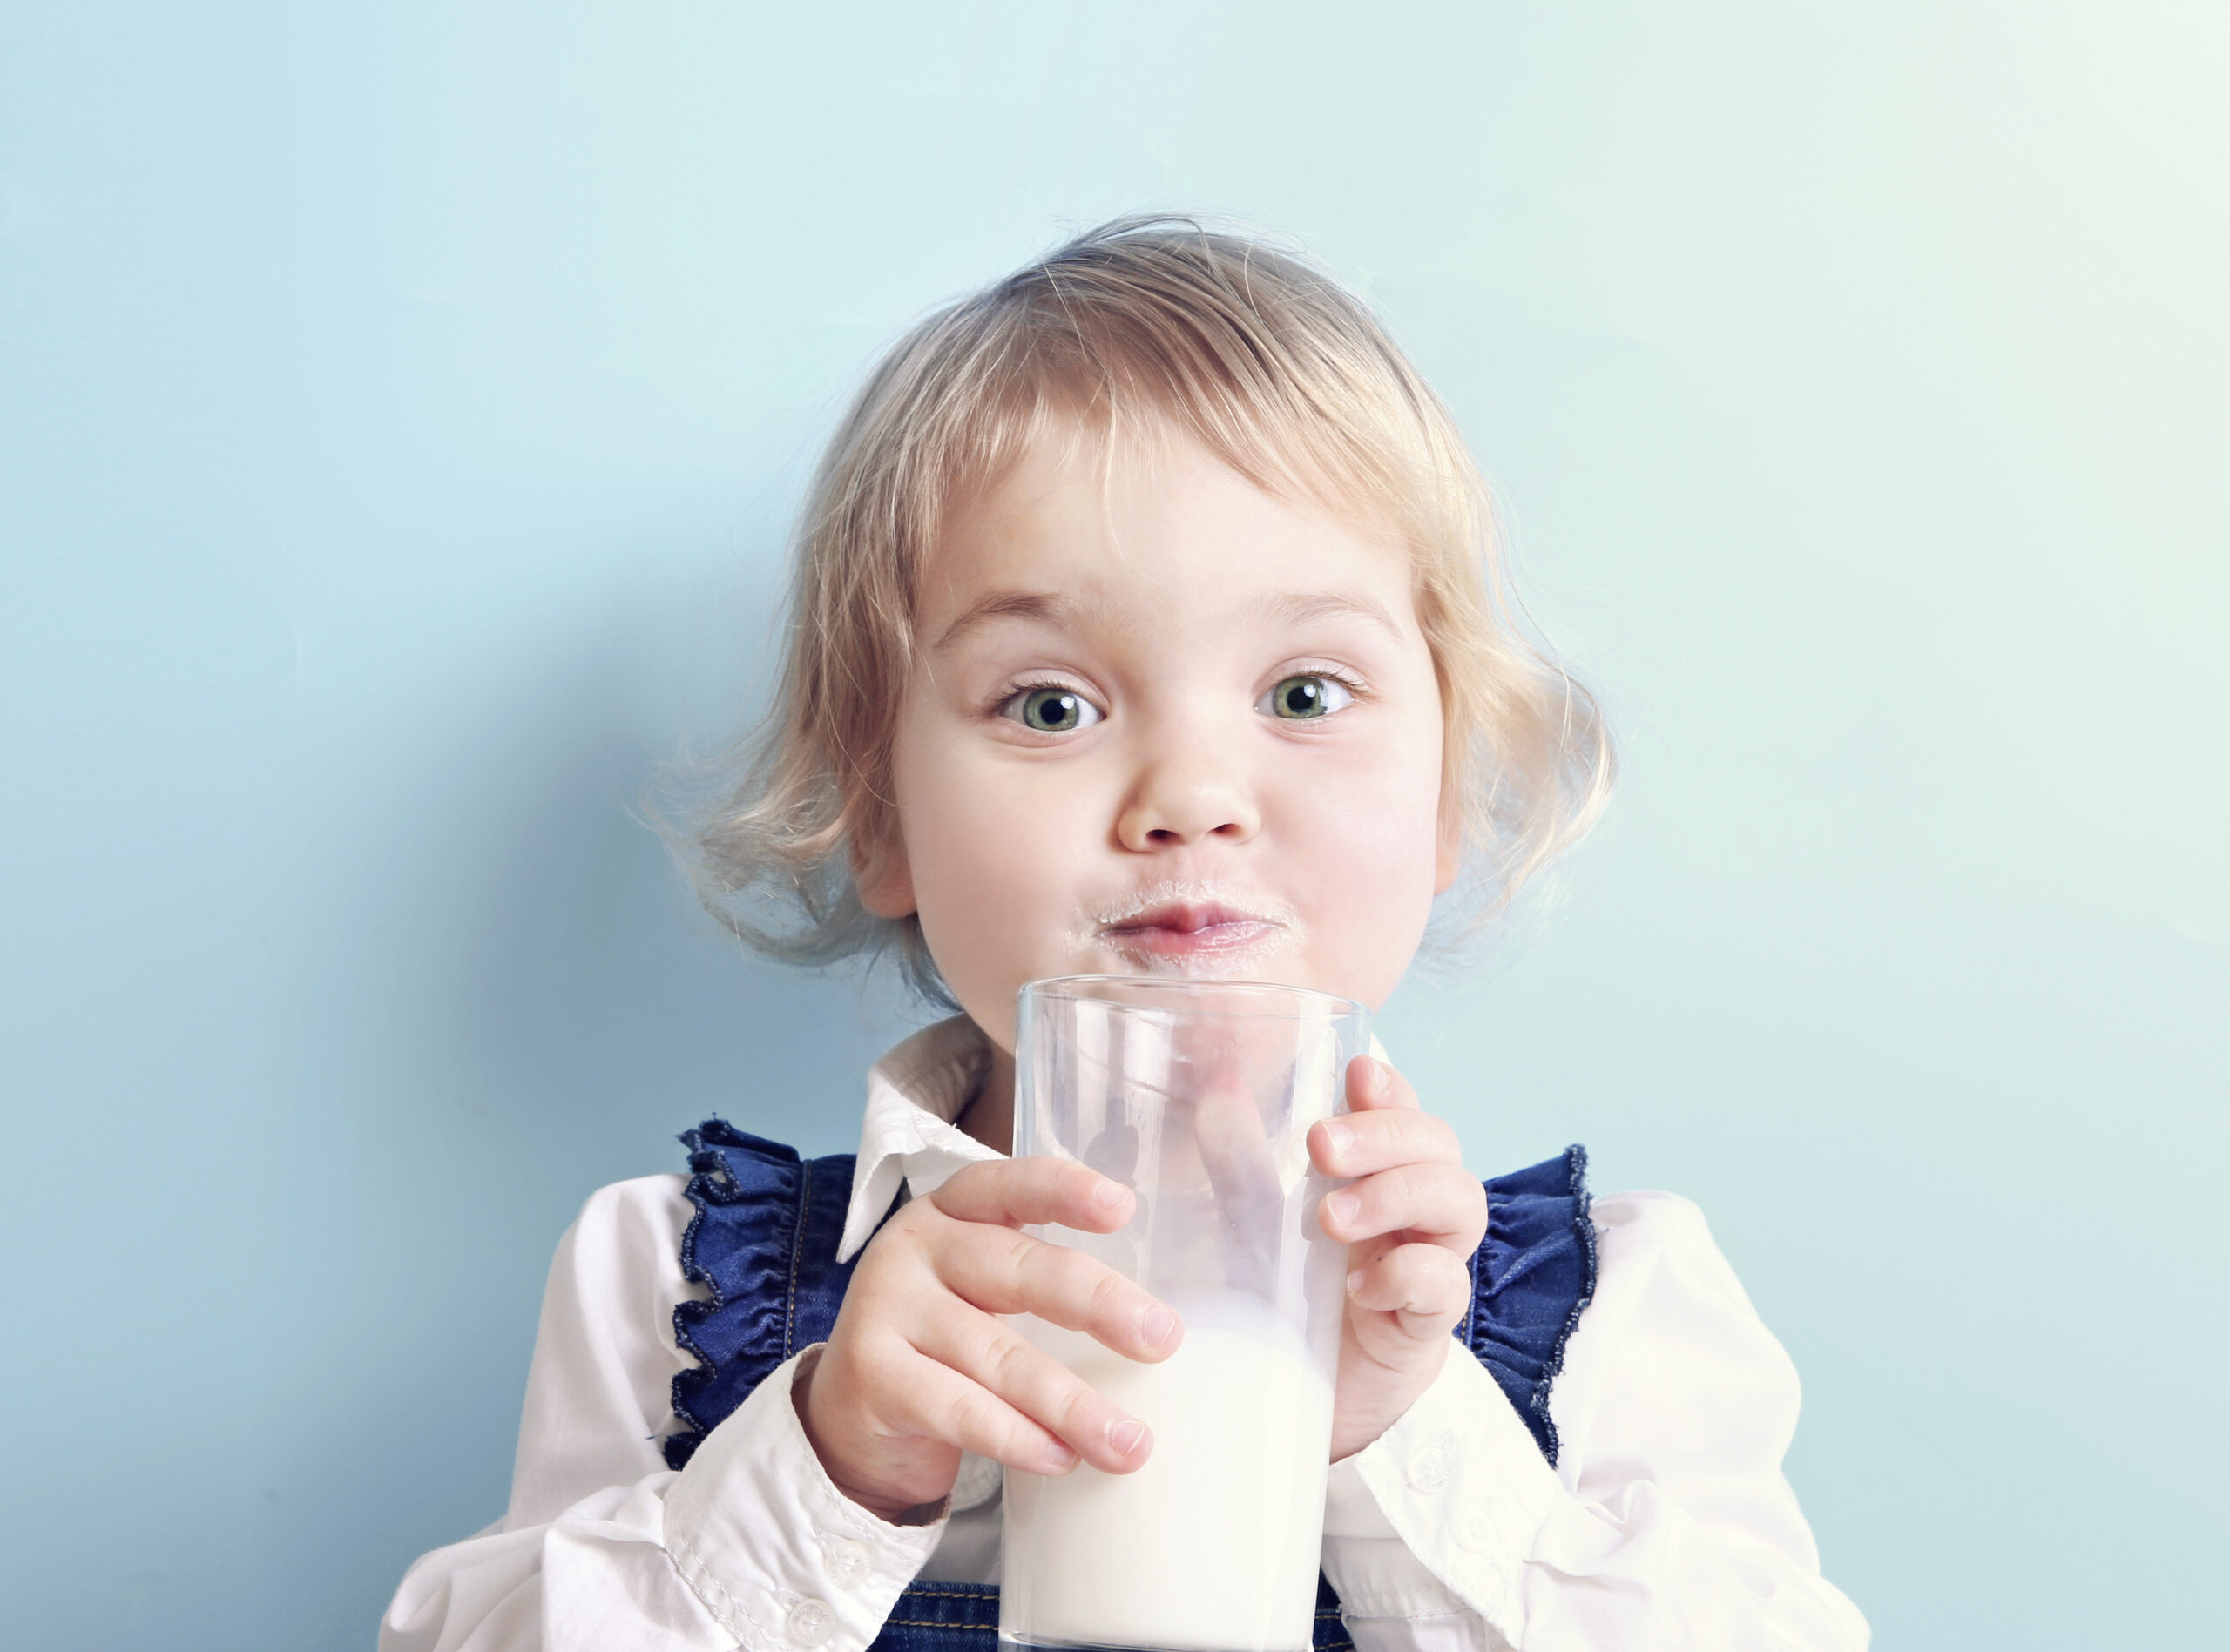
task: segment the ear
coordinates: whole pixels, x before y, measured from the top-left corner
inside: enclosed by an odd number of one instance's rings
[[[862,906],[873,916],[888,920],[901,920],[915,914],[917,905],[904,846],[891,823],[853,840],[848,857]]]

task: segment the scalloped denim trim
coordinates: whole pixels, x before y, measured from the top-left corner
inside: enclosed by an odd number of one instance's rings
[[[1531,1398],[1531,1406],[1544,1422],[1548,1445],[1545,1458],[1551,1467],[1556,1467],[1561,1442],[1549,1406],[1552,1386],[1564,1366],[1567,1345],[1594,1293],[1598,1281],[1598,1257],[1597,1236],[1591,1218],[1591,1197],[1586,1184],[1587,1154],[1584,1144],[1573,1143],[1566,1150],[1570,1194],[1575,1205],[1571,1224],[1584,1257],[1583,1278],[1578,1297],[1553,1343]]]
[[[1587,1156],[1584,1145],[1574,1143],[1562,1154],[1565,1198],[1571,1204],[1570,1227],[1581,1259],[1581,1276],[1575,1300],[1540,1360],[1539,1374],[1525,1394],[1524,1418],[1551,1467],[1558,1463],[1560,1442],[1549,1405],[1555,1379],[1562,1372],[1568,1342],[1592,1298],[1598,1282],[1598,1256],[1586,1180]],[[1491,1360],[1479,1334],[1481,1300],[1488,1284],[1481,1273],[1490,1241],[1484,1237],[1470,1260],[1473,1283],[1473,1298],[1454,1334],[1470,1353],[1503,1381],[1498,1359]],[[1540,1248],[1528,1247],[1517,1268],[1493,1284],[1497,1291],[1507,1290],[1533,1272],[1545,1258]],[[1549,1170],[1558,1161],[1551,1160],[1485,1183],[1491,1200],[1497,1181],[1511,1182]],[[1504,1384],[1514,1406],[1518,1396]]]
[[[672,1319],[678,1347],[698,1363],[695,1367],[678,1372],[670,1385],[670,1404],[682,1428],[662,1441],[663,1454],[670,1469],[681,1469],[710,1431],[684,1404],[684,1378],[709,1379],[697,1385],[709,1390],[718,1382],[718,1364],[692,1335],[692,1327],[713,1317],[728,1302],[716,1278],[696,1261],[695,1246],[709,1201],[735,1191],[734,1177],[720,1148],[735,1147],[755,1150],[803,1168],[795,1149],[744,1133],[716,1116],[677,1136],[689,1150],[690,1177],[685,1191],[694,1210],[680,1242],[679,1260],[685,1279],[706,1290],[707,1297],[677,1304]],[[809,1197],[809,1177],[803,1177],[794,1225],[789,1302],[786,1305],[784,1358],[794,1328],[796,1269],[803,1233],[803,1208]]]

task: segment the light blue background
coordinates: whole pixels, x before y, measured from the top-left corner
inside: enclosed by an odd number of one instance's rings
[[[628,799],[659,757],[716,738],[755,703],[788,516],[818,439],[872,352],[928,306],[1114,211],[1175,205],[1238,212],[1298,234],[1368,293],[1454,406],[1500,487],[1536,615],[1611,708],[1626,770],[1611,818],[1477,968],[1398,999],[1383,1035],[1485,1170],[1588,1141],[1600,1186],[1664,1185],[1694,1196],[1808,1385],[1792,1471],[1835,1578],[1895,1648],[2194,1646],[2220,1633],[2225,1284],[2216,1211],[2230,1083],[2230,23],[2203,0],[1872,0],[1861,3],[800,6],[666,0],[630,5],[9,5],[0,17],[0,673],[6,741],[0,1641],[13,1648],[362,1648],[406,1562],[499,1514],[543,1267],[591,1187],[678,1163],[672,1133],[710,1111],[822,1151],[851,1145],[861,1069],[904,1018],[891,997],[745,964],[690,909]]]

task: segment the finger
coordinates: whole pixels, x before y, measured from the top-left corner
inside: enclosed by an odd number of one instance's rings
[[[1058,1435],[966,1375],[933,1357],[917,1357],[895,1391],[902,1396],[894,1421],[904,1430],[1028,1472],[1049,1475],[1063,1475],[1076,1465],[1078,1454]]]
[[[922,1352],[979,1387],[1001,1405],[1053,1436],[1086,1461],[1110,1473],[1127,1473],[1142,1465],[1152,1450],[1152,1438],[1145,1425],[1102,1395],[1051,1354],[1027,1341],[1007,1325],[987,1314],[943,1315],[916,1341]]]
[[[1346,1089],[1350,1111],[1363,1112],[1395,1108],[1417,1108],[1420,1104],[1414,1089],[1389,1063],[1367,1055],[1355,1057],[1348,1066]]]
[[[1183,1331],[1177,1314],[1141,1286],[1092,1257],[1002,1227],[973,1223],[955,1224],[932,1252],[932,1264],[946,1288],[977,1309],[993,1314],[1031,1312],[1067,1329],[1085,1332],[1115,1352],[1140,1361],[1157,1362],[1176,1348]]]
[[[1465,1257],[1476,1249],[1486,1228],[1486,1202],[1483,1190],[1460,1165],[1430,1163],[1405,1164],[1365,1177],[1325,1196],[1320,1210],[1320,1224],[1328,1237],[1350,1244],[1387,1233],[1409,1232]]]
[[[1194,1136],[1205,1169],[1226,1221],[1245,1222],[1255,1213],[1267,1211],[1273,1223],[1283,1193],[1273,1161],[1273,1149],[1251,1089],[1236,1073],[1227,1073],[1208,1082],[1196,1102]]]
[[[1453,1126],[1443,1118],[1412,1108],[1353,1114],[1319,1121],[1312,1126],[1308,1138],[1312,1161],[1321,1173],[1341,1177],[1362,1176],[1403,1163],[1431,1161],[1461,1164],[1463,1150]]]
[[[1472,1295],[1469,1267],[1449,1251],[1428,1243],[1398,1245],[1349,1275],[1348,1283],[1348,1297],[1357,1306],[1374,1311],[1394,1313],[1402,1318],[1405,1330],[1440,1332],[1468,1306]]]
[[[959,1220],[1014,1226],[1032,1224],[1055,1224],[1094,1232],[1114,1231],[1129,1219],[1134,1207],[1133,1195],[1120,1184],[1077,1162],[1046,1156],[983,1162],[963,1168],[929,1197],[941,1211]]]

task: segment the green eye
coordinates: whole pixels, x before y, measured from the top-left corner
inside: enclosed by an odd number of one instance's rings
[[[1308,674],[1285,678],[1272,688],[1257,708],[1286,720],[1319,719],[1353,703],[1353,693],[1342,684],[1325,675]]]
[[[1098,722],[1102,715],[1098,708],[1071,690],[1056,686],[1045,686],[1026,691],[1014,698],[1004,710],[1032,731],[1046,732],[1070,732]]]

